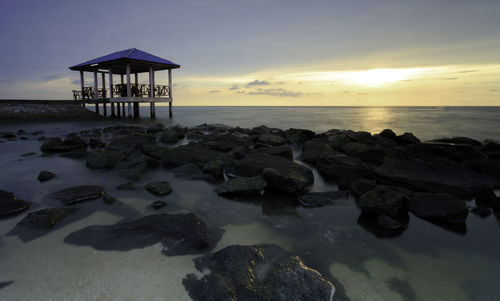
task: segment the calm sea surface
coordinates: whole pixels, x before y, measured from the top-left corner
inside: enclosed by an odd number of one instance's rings
[[[97,171],[86,168],[84,159],[67,158],[56,155],[42,156],[39,150],[41,143],[32,132],[44,129],[44,136],[59,136],[98,126],[103,127],[115,122],[90,122],[33,123],[0,125],[0,131],[24,129],[27,140],[0,141],[0,189],[12,191],[20,198],[34,202],[28,212],[61,205],[48,198],[50,193],[73,185],[104,185],[108,193],[120,200],[119,204],[109,205],[99,200],[79,204],[79,212],[45,235],[23,241],[10,231],[27,213],[0,221],[0,300],[190,300],[181,282],[186,274],[196,272],[192,259],[198,256],[164,256],[159,245],[127,251],[99,251],[87,246],[64,244],[64,238],[71,233],[90,225],[106,225],[159,212],[193,212],[206,221],[227,231],[215,250],[234,244],[274,243],[302,257],[306,264],[316,269],[337,286],[335,300],[413,301],[418,300],[488,301],[500,299],[500,235],[499,218],[492,214],[484,219],[469,213],[464,230],[435,225],[411,215],[408,228],[390,237],[382,236],[364,220],[353,198],[348,197],[331,206],[319,208],[304,208],[297,205],[294,199],[273,195],[267,195],[244,201],[219,197],[214,192],[215,185],[204,181],[192,181],[175,178],[170,170],[158,169],[150,171],[134,185],[139,189],[126,191],[115,188],[126,181],[117,171]],[[222,123],[235,126],[250,127],[261,125],[282,128],[306,128],[321,132],[332,128],[362,130],[375,133],[389,127],[399,134],[410,131],[423,140],[446,136],[465,136],[478,139],[500,139],[500,109],[496,107],[329,107],[322,108],[262,107],[174,107],[174,119],[168,119],[168,107],[157,107],[157,122],[192,126],[203,123]],[[152,210],[149,204],[159,199],[142,188],[145,184],[157,180],[169,180],[174,192],[162,199],[169,204],[159,211]],[[313,191],[337,190],[336,184],[325,182],[314,168],[315,183],[309,188]],[[36,179],[40,170],[50,170],[58,175],[55,179],[42,183]],[[148,117],[129,123],[150,124]],[[141,107],[141,116],[149,116],[148,107]],[[299,164],[300,148],[293,152]],[[471,200],[468,204],[472,209],[475,202]],[[35,155],[21,156],[31,151]]]

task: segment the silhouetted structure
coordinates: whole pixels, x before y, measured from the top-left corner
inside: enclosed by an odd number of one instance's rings
[[[73,96],[74,100],[81,101],[83,106],[86,104],[95,104],[96,113],[99,113],[99,104],[103,104],[103,116],[107,115],[107,103],[111,103],[111,116],[126,116],[125,104],[129,105],[127,111],[128,117],[132,117],[132,103],[133,105],[133,117],[139,117],[139,103],[150,102],[151,119],[155,117],[155,102],[169,102],[169,117],[172,117],[172,69],[180,68],[181,66],[170,61],[153,55],[135,48],[125,50],[116,52],[80,64],[69,67],[70,70],[80,71],[81,91],[73,90]],[[155,85],[155,71],[168,70],[168,85]],[[85,87],[84,82],[84,72],[93,72],[94,78],[94,83],[93,87]],[[138,73],[149,72],[149,84],[138,84]],[[120,84],[113,84],[113,74],[119,74],[121,80]],[[98,88],[98,73],[102,74],[102,89]],[[109,82],[108,89],[106,89],[105,74],[108,74]],[[132,85],[130,78],[131,74],[135,74],[135,81]],[[117,108],[115,113],[115,103]],[[123,80],[126,75],[126,81]]]

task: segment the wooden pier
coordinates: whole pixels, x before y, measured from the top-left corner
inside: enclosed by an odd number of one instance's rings
[[[110,110],[110,116],[121,117],[135,118],[139,117],[139,107],[140,103],[149,103],[150,107],[150,114],[151,118],[155,118],[155,104],[159,102],[169,102],[169,117],[172,118],[172,105],[173,101],[172,90],[172,69],[180,68],[180,65],[174,63],[134,48],[120,51],[101,57],[70,67],[71,70],[80,71],[81,90],[73,90],[73,99],[81,103],[84,108],[87,105],[95,105],[95,111],[99,115],[101,104],[104,117],[108,114],[107,107],[109,103]],[[155,85],[155,71],[168,70],[168,85]],[[84,86],[84,72],[93,72],[93,86]],[[138,80],[138,74],[149,72],[149,84],[140,84]],[[120,84],[113,84],[114,75],[120,75]],[[98,74],[101,74],[101,88],[99,88]],[[134,74],[135,79],[134,83],[131,83],[131,74]],[[106,75],[108,75],[108,87],[106,84]]]

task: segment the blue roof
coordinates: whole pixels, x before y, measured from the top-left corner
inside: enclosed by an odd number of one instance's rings
[[[83,63],[69,67],[69,69],[77,69],[75,70],[85,69],[91,65],[108,63],[114,61],[138,61],[146,63],[151,63],[155,65],[169,65],[164,67],[173,68],[179,68],[181,65],[176,64],[171,61],[164,59],[141,50],[134,48],[124,50],[115,52]]]

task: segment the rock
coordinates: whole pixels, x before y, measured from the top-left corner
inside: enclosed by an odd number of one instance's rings
[[[55,225],[61,220],[67,216],[73,213],[78,209],[75,208],[48,208],[29,213],[26,217],[25,217],[16,225],[33,229],[46,230],[51,228]]]
[[[407,132],[403,134],[396,137],[395,140],[398,143],[404,145],[408,145],[420,143],[420,140],[411,133]]]
[[[100,186],[86,185],[82,185],[80,186],[76,186],[63,189],[53,193],[52,197],[63,202],[66,205],[74,205],[74,204],[99,198],[104,194],[104,187]]]
[[[350,192],[356,197],[358,197],[373,189],[375,186],[375,181],[371,180],[363,179],[359,179],[352,182],[351,181],[350,188]]]
[[[477,192],[475,196],[476,204],[478,206],[483,206],[487,207],[491,206],[491,204],[496,197],[496,196],[493,190],[491,189],[487,189],[489,190],[484,190]]]
[[[152,182],[146,185],[145,189],[151,193],[158,196],[163,196],[172,193],[172,189],[168,181],[158,181],[156,182]]]
[[[230,179],[226,181],[220,185],[216,187],[215,192],[220,195],[256,195],[261,194],[262,190],[267,187],[267,183],[262,176],[256,176],[252,177],[243,177]]]
[[[344,156],[338,156],[334,157],[330,157],[328,160],[322,159],[317,162],[318,170],[323,177],[330,180],[337,181],[341,175],[357,175],[359,179],[359,177],[372,177],[373,172],[371,165],[361,162],[361,160],[357,158],[348,157]]]
[[[62,139],[58,137],[54,138],[49,138],[45,139],[43,143],[40,148],[41,151],[45,153],[48,153],[59,152],[59,148],[62,144]]]
[[[415,160],[405,160],[394,158],[386,158],[383,164],[375,169],[375,178],[379,183],[407,188],[415,191],[428,192],[444,192],[454,194],[464,198],[472,198],[477,192],[497,185],[495,181],[464,167],[448,162],[447,164],[437,161],[427,163]]]
[[[143,153],[137,152],[132,153],[123,161],[118,162],[115,166],[115,169],[120,171],[121,175],[127,179],[132,181],[136,181],[144,175],[148,170],[151,165],[150,160],[151,158],[142,154]]]
[[[237,135],[232,134],[228,134],[222,135],[211,134],[204,137],[200,144],[209,149],[219,151],[226,152],[250,145],[250,141],[248,137],[241,137]]]
[[[327,139],[321,138],[314,138],[304,143],[302,153],[300,157],[303,161],[316,165],[320,164],[324,164],[332,158],[337,157],[337,152],[330,144]]]
[[[314,180],[311,169],[278,156],[256,153],[251,153],[241,160],[235,160],[230,163],[227,169],[227,174],[236,177],[248,177],[262,175],[264,169],[271,168],[279,170],[285,173],[290,172],[296,174],[300,174],[300,178],[306,179],[309,184]]]
[[[23,200],[17,199],[13,193],[2,190],[0,190],[0,218],[3,218],[17,215],[28,209],[30,207],[31,203]]]
[[[89,140],[89,144],[90,148],[94,149],[97,148],[104,148],[106,144],[99,139],[93,138]]]
[[[328,192],[313,192],[304,194],[299,196],[298,199],[302,206],[307,207],[321,207],[335,204],[335,202],[339,200],[346,199],[349,197],[348,193],[341,191],[330,191]]]
[[[302,172],[297,170],[291,169],[265,168],[263,171],[263,175],[266,180],[272,188],[279,191],[291,194],[296,194],[304,191],[306,187],[314,182],[314,177],[310,174]]]
[[[343,146],[342,149],[343,152],[350,156],[359,158],[363,161],[370,163],[376,164],[377,165],[381,165],[386,155],[387,155],[391,152],[378,146],[372,146],[359,143],[355,142],[350,142]]]
[[[142,132],[132,131],[127,131],[127,135],[123,137],[118,137],[111,139],[108,145],[107,149],[112,151],[116,151],[125,154],[130,154],[136,151],[140,151],[144,149],[149,147],[156,146],[156,140],[155,135],[151,134],[146,134]]]
[[[25,153],[21,155],[23,157],[36,155],[36,152],[27,152],[29,153]]]
[[[392,238],[400,236],[403,232],[407,229],[409,220],[407,214],[406,219],[402,218],[399,218],[400,220],[393,218],[384,214],[379,214],[366,212],[362,212],[358,218],[357,222],[367,231],[374,234],[376,236],[382,238]]]
[[[258,153],[271,155],[278,156],[285,158],[291,161],[293,160],[293,155],[292,148],[289,146],[270,146],[266,147],[260,147],[256,149],[255,149],[250,153]]]
[[[483,218],[487,217],[491,215],[491,212],[489,208],[485,206],[479,206],[477,207],[472,209],[471,212],[480,217]]]
[[[468,213],[468,209],[464,200],[458,198],[458,197],[448,193],[416,193],[409,199],[409,211],[421,218],[433,221],[450,222],[463,222],[466,220]]]
[[[223,169],[224,165],[223,161],[219,159],[214,159],[216,160],[211,160],[205,163],[202,168],[203,172],[214,176],[215,177],[221,177],[223,174]]]
[[[481,148],[485,151],[490,152],[500,152],[500,144],[491,140],[485,140],[483,143]]]
[[[181,177],[186,179],[197,180],[213,180],[213,176],[208,174],[204,174],[200,168],[199,168],[194,164],[190,164],[188,163],[174,169],[173,172],[176,177]]]
[[[387,139],[395,140],[397,139],[397,135],[390,129],[385,129],[378,134],[378,135],[382,137],[389,138]]]
[[[299,129],[291,128],[289,129],[284,131],[285,138],[293,144],[298,144],[303,143],[311,139],[315,136],[315,132],[305,129]]]
[[[40,182],[44,182],[52,179],[56,177],[56,174],[53,173],[49,171],[47,171],[43,170],[45,171],[40,171],[40,172],[37,178]]]
[[[179,137],[180,136],[177,132],[168,130],[167,130],[163,132],[160,138],[160,141],[164,143],[174,143],[178,141],[183,138],[183,136]]]
[[[129,182],[121,184],[116,187],[119,190],[135,190],[135,188],[133,184],[133,182]]]
[[[201,272],[206,270],[211,271],[200,279],[194,274],[189,274],[183,279],[183,283],[191,298],[195,301],[242,300],[300,301],[304,300],[329,301],[335,291],[335,287],[317,271],[306,266],[300,258],[289,253],[275,245],[260,245],[248,246],[232,245],[213,254],[209,254],[194,260],[196,268]]]
[[[196,140],[194,141],[202,140],[205,136],[205,134],[203,132],[195,130],[191,130],[187,133],[186,138],[189,140]]]
[[[201,167],[206,163],[212,160],[215,160],[219,158],[219,153],[211,149],[209,149],[201,145],[191,144],[186,145],[182,145],[175,148],[167,148],[162,150],[160,156],[162,160],[164,168],[177,167],[186,164],[190,163],[195,164]]]
[[[492,202],[491,204],[491,208],[492,208],[494,212],[500,212],[500,197],[496,197]]]
[[[1,134],[4,136],[2,137],[8,139],[15,138],[16,138],[16,134],[15,134],[11,132],[3,132]]]
[[[107,204],[113,204],[118,202],[118,199],[117,199],[108,193],[105,193],[102,198],[104,203]]]
[[[406,214],[408,209],[408,195],[406,191],[394,187],[379,185],[361,196],[358,201],[358,205],[363,212],[383,214],[393,217]]]
[[[263,134],[261,135],[260,135],[257,141],[258,144],[276,146],[281,146],[286,144],[286,140],[283,138],[279,136],[271,134]]]
[[[129,222],[118,223],[113,225],[97,226],[90,226],[72,233],[67,236],[64,240],[65,243],[77,245],[88,245],[98,250],[112,250],[123,251],[150,246],[159,243],[163,246],[162,252],[166,255],[170,256],[191,254],[195,254],[210,251],[222,237],[223,230],[211,227],[192,213],[183,214],[159,214],[151,215]]]
[[[419,143],[407,147],[405,151],[406,156],[411,159],[423,160],[427,162],[434,161],[442,161],[445,159],[460,163],[466,159],[466,155],[464,151],[468,152],[473,151],[471,147],[467,145],[463,146],[452,145],[448,144],[432,143]],[[448,161],[444,161],[444,162],[448,163]]]
[[[158,123],[146,129],[146,133],[153,134],[155,134],[162,131],[164,129],[164,125],[162,123]]]
[[[167,205],[167,203],[163,201],[157,201],[153,202],[150,206],[155,209],[160,209]]]
[[[431,140],[433,142],[451,143],[454,144],[462,144],[474,146],[480,146],[482,145],[481,142],[477,141],[477,140],[465,137],[454,137],[450,138],[442,138]]]
[[[114,168],[117,163],[124,160],[126,157],[121,153],[116,151],[106,150],[97,150],[99,151],[90,152],[87,157],[87,166],[92,169],[110,169]]]

